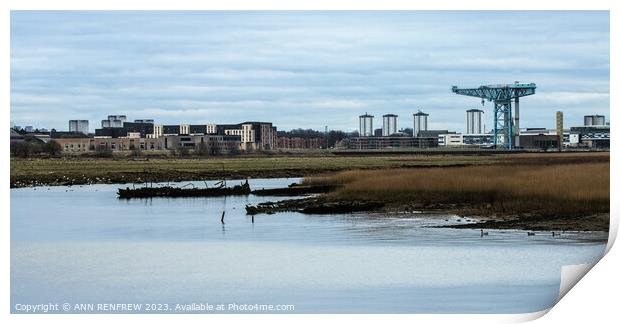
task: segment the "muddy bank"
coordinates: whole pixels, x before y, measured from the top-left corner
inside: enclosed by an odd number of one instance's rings
[[[486,206],[474,206],[466,204],[422,204],[418,203],[402,204],[387,204],[376,201],[339,201],[320,196],[307,198],[265,202],[254,206],[250,205],[246,206],[247,215],[268,214],[290,211],[308,214],[322,214],[365,212],[372,216],[381,217],[397,215],[401,217],[420,217],[420,214],[436,213],[451,214],[475,219],[477,221],[436,227],[457,228],[498,229],[513,229],[539,231],[594,231],[609,232],[609,213],[604,213],[586,216],[570,216],[560,215],[556,216],[540,215],[533,213],[519,215],[507,212],[503,214],[489,211]]]
[[[278,212],[292,211],[307,214],[324,214],[345,213],[369,211],[373,211],[382,208],[385,204],[380,202],[366,201],[330,201],[321,197],[311,197],[309,198],[283,200],[279,201],[260,203],[254,206],[250,205],[246,206],[246,213],[249,215],[262,214],[260,213],[272,214]]]
[[[338,187],[334,185],[317,185],[311,186],[301,185],[294,183],[285,188],[263,189],[252,190],[251,193],[258,196],[296,196],[313,194],[326,193],[334,190]]]
[[[597,214],[586,216],[556,216],[556,217],[529,215],[497,215],[490,217],[479,219],[477,223],[470,223],[442,226],[438,227],[459,228],[473,228],[496,229],[519,229],[537,231],[595,231],[608,232],[610,214]]]

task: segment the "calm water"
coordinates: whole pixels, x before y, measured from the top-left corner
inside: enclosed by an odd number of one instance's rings
[[[544,231],[528,237],[524,231],[509,230],[493,231],[482,239],[476,229],[441,229],[428,226],[469,221],[453,215],[421,215],[415,218],[393,217],[378,218],[360,214],[310,216],[296,213],[280,213],[272,215],[256,215],[254,224],[245,214],[244,205],[283,197],[247,197],[127,200],[117,200],[115,192],[119,185],[84,186],[11,189],[11,305],[34,303],[128,303],[294,304],[296,313],[515,313],[540,311],[553,305],[559,290],[561,266],[593,262],[601,258],[605,250],[606,233],[565,233],[556,238]],[[253,188],[283,187],[299,179],[250,180]],[[225,224],[220,223],[221,213],[226,210]]]

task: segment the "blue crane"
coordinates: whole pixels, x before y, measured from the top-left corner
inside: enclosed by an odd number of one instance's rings
[[[523,84],[516,81],[514,84],[488,85],[475,88],[459,88],[456,86],[452,86],[452,92],[457,94],[475,97],[482,98],[483,102],[486,100],[494,102],[494,144],[496,148],[501,147],[509,150],[513,149],[513,135],[515,135],[515,146],[520,146],[519,139],[519,98],[522,97],[535,94],[536,84],[532,83]],[[512,114],[512,102],[513,98],[515,102],[515,110],[514,125]],[[497,140],[501,136],[501,142]]]

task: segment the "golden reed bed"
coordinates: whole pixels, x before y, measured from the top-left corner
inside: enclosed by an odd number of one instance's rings
[[[408,204],[412,203],[433,204],[464,204],[472,206],[483,206],[487,212],[518,213],[532,213],[538,215],[561,215],[570,216],[589,215],[609,212],[610,190],[610,178],[609,161],[560,165],[523,165],[515,164],[507,165],[473,166],[438,168],[429,168],[345,171],[329,175],[305,178],[306,182],[312,184],[343,184],[341,188],[330,194],[329,198],[340,200],[369,200],[380,201],[390,204]]]

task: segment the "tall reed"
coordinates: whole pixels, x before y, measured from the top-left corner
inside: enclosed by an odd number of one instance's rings
[[[424,203],[444,204],[451,203],[484,206],[490,211],[529,213],[540,215],[558,215],[575,216],[609,212],[610,180],[609,163],[602,162],[561,165],[550,165],[470,166],[462,167],[347,171],[329,175],[306,178],[306,182],[312,184],[342,184],[340,188],[329,195],[329,198],[348,200],[372,200],[390,203]]]

